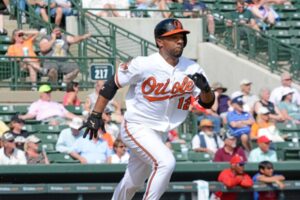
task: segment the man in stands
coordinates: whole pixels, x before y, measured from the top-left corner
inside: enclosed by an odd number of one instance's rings
[[[252,150],[251,151],[249,155],[248,161],[251,162],[257,162],[266,161],[276,162],[278,161],[276,152],[275,151],[270,149],[271,140],[267,137],[266,136],[262,136],[257,139],[257,141],[258,147]]]
[[[218,181],[221,182],[229,189],[233,188],[237,186],[240,186],[244,188],[250,188],[253,186],[253,182],[250,176],[244,172],[244,168],[245,162],[242,157],[238,156],[240,155],[235,155],[230,161],[230,168],[225,169],[219,174]],[[236,200],[237,198],[237,193],[233,192],[228,192],[224,193],[220,192],[216,192],[216,196],[217,196],[222,200]]]
[[[213,131],[213,122],[208,119],[203,119],[202,121],[201,119],[200,125],[199,127],[201,131],[193,137],[192,142],[192,149],[196,152],[204,152],[214,155],[219,148],[223,147],[223,143],[224,144],[220,137],[215,133]]]
[[[213,160],[215,162],[229,162],[232,158],[234,155],[238,155],[242,157],[244,161],[247,161],[247,158],[244,151],[241,147],[237,146],[237,139],[233,135],[232,136],[228,130],[225,134],[224,145],[224,147],[219,149],[218,149]]]
[[[0,165],[10,165],[27,164],[27,162],[24,151],[20,150],[21,149],[16,148],[15,139],[12,133],[8,131],[9,132],[5,132],[2,137],[3,146],[0,150]]]
[[[18,117],[24,120],[29,119],[34,119],[39,120],[46,123],[49,123],[49,125],[60,125],[67,124],[67,120],[71,120],[76,117],[78,117],[76,115],[66,110],[63,105],[57,102],[51,100],[51,94],[52,90],[50,86],[46,84],[39,86],[39,92],[40,96],[39,100],[36,101],[31,104],[26,115],[21,115]]]

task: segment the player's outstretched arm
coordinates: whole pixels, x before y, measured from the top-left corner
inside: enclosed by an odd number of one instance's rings
[[[201,92],[199,96],[199,101],[198,101],[201,106],[205,108],[211,108],[214,103],[215,97],[214,92],[212,91],[210,86],[206,78],[203,74],[197,73],[196,73],[192,75],[187,76],[192,79],[197,87],[201,89]]]
[[[102,114],[105,108],[109,101],[113,98],[116,93],[118,89],[113,76],[112,78],[106,81],[103,87],[100,91],[94,108],[87,120],[80,129],[85,128],[86,128],[85,132],[83,136],[85,138],[89,133],[89,138],[92,139],[93,137],[97,137],[98,131],[100,128],[105,133],[104,122],[102,118]]]

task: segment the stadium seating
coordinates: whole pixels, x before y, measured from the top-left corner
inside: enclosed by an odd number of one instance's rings
[[[74,160],[71,156],[67,154],[57,153],[51,153],[47,154],[48,158],[51,164],[52,163],[62,163],[75,164],[80,162],[78,160]]]
[[[202,162],[207,161],[205,162],[209,161],[212,161],[213,158],[211,154],[203,152],[199,152],[189,151],[188,154],[188,160],[195,162]]]

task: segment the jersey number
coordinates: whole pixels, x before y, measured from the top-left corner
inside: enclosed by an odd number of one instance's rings
[[[178,106],[177,107],[178,109],[187,110],[189,109],[189,106],[191,102],[191,97],[186,98],[186,100],[184,97],[180,97],[182,98],[179,98]]]

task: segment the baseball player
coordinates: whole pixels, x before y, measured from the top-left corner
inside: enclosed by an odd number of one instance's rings
[[[86,129],[84,137],[89,133],[91,138],[96,134],[99,128],[104,130],[104,124],[101,117],[104,109],[109,100],[113,98],[117,90],[127,85],[130,86],[126,98],[126,104],[127,110],[124,116],[124,121],[122,124],[120,137],[129,149],[131,153],[125,175],[114,191],[112,200],[128,200],[132,199],[134,195],[144,184],[148,178],[146,189],[143,200],[158,200],[162,195],[168,186],[170,178],[175,166],[175,160],[173,155],[169,148],[164,144],[164,139],[168,131],[175,128],[181,124],[186,118],[191,100],[191,96],[197,97],[199,104],[206,108],[210,108],[214,101],[214,93],[212,92],[203,70],[197,63],[181,56],[185,45],[186,47],[188,30],[184,30],[180,21],[176,19],[165,19],[156,25],[154,32],[156,42],[159,52],[146,57],[138,57],[132,60],[130,63],[121,65],[113,78],[107,81],[101,90],[94,109],[84,125]]]

